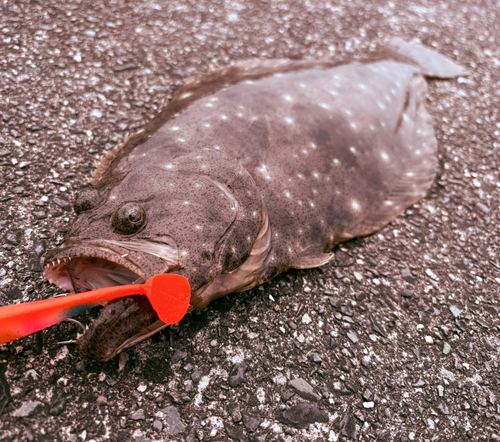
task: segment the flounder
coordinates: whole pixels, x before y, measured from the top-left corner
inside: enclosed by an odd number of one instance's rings
[[[49,280],[68,292],[80,292],[114,285],[140,283],[157,273],[174,272],[187,276],[192,288],[191,306],[197,310],[220,296],[249,289],[291,268],[305,269],[320,266],[331,260],[333,247],[341,242],[378,231],[425,194],[435,175],[437,143],[430,116],[425,108],[426,77],[449,78],[466,74],[463,68],[431,50],[394,39],[389,48],[367,59],[347,62],[300,60],[255,60],[239,63],[209,74],[181,88],[168,106],[146,127],[110,152],[91,179],[92,188],[80,194],[74,205],[77,216],[62,245],[46,257],[45,275]],[[108,304],[76,344],[81,354],[104,361],[165,327],[144,297],[134,296]]]

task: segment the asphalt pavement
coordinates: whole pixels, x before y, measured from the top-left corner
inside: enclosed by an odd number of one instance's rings
[[[42,255],[60,242],[72,218],[72,200],[85,184],[96,159],[159,113],[182,84],[234,61],[258,57],[335,59],[364,56],[395,37],[427,45],[467,68],[472,75],[449,81],[428,81],[427,108],[432,116],[439,144],[439,173],[427,196],[382,231],[337,247],[335,260],[320,269],[292,271],[261,287],[220,300],[105,363],[83,360],[71,342],[81,330],[77,323],[65,322],[46,331],[0,347],[0,441],[295,441],[379,440],[388,441],[500,441],[499,301],[500,269],[498,226],[500,143],[500,4],[492,0],[449,1],[273,0],[247,1],[184,0],[132,1],[0,1],[0,305],[46,298],[62,292],[42,277]],[[95,311],[77,318],[88,325]]]

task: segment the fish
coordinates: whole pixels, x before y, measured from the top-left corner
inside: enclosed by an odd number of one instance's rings
[[[227,294],[251,289],[290,269],[307,269],[321,266],[332,260],[334,247],[340,243],[378,231],[426,194],[437,170],[437,143],[431,117],[425,107],[427,78],[445,79],[468,75],[468,71],[433,50],[395,38],[384,49],[358,60],[317,60],[257,59],[238,62],[198,78],[179,89],[169,104],[145,127],[108,152],[90,179],[90,186],[74,200],[75,218],[61,246],[51,251],[45,258],[44,273],[48,280],[71,294],[116,285],[142,283],[156,273],[179,273],[188,279],[192,289],[190,309],[199,309]],[[143,296],[132,296],[105,305],[97,318],[77,341],[77,350],[86,357],[104,361],[166,327]]]

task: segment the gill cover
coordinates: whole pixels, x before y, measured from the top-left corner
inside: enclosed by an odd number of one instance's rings
[[[252,177],[237,160],[228,158],[219,152],[203,149],[199,152],[178,158],[175,163],[178,169],[187,174],[194,174],[202,176],[221,189],[233,203],[235,215],[231,224],[215,246],[214,254],[217,268],[221,270],[217,273],[228,273],[238,268],[248,256],[260,230],[262,215],[262,201],[260,193]],[[195,281],[190,281],[192,287],[198,286]],[[189,263],[183,263],[181,258],[180,264],[188,267]]]

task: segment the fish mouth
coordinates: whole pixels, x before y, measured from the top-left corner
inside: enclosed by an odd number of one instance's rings
[[[47,256],[45,260],[44,273],[48,280],[69,293],[80,293],[101,288],[123,285],[144,283],[146,279],[157,273],[164,273],[178,269],[179,265],[177,248],[170,239],[167,243],[163,237],[158,238],[129,241],[69,239],[60,247]],[[144,254],[150,254],[149,258],[153,260],[155,269],[144,269]]]
[[[152,239],[136,239],[128,241],[68,239],[62,246],[49,254],[45,259],[44,274],[48,280],[69,293],[79,293],[102,288],[123,285],[143,283],[150,277],[158,273],[164,273],[179,269],[177,248],[170,239],[159,237]],[[123,350],[152,335],[166,326],[157,316],[146,297],[142,296],[131,296],[126,298],[121,298],[106,304],[97,318],[77,341],[77,349],[84,356],[103,361],[108,360]],[[145,254],[149,255],[149,266],[145,266]]]
[[[103,250],[103,248],[88,250],[86,246],[78,247],[65,245],[65,248],[58,250],[55,257],[46,259],[44,274],[49,281],[69,293],[80,293],[107,287],[130,284],[139,284],[145,282],[146,275],[139,267],[122,255],[116,254],[114,250]]]

